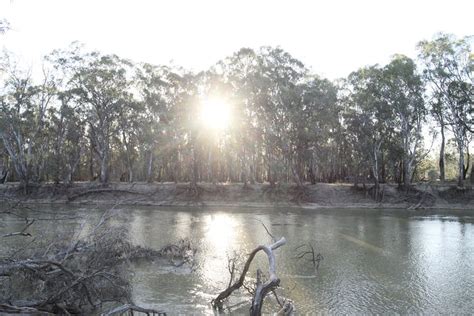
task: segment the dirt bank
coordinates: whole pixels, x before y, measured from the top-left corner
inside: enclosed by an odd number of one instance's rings
[[[267,184],[257,184],[244,186],[243,184],[218,184],[200,183],[197,188],[191,188],[189,184],[161,183],[111,183],[105,186],[100,184],[85,182],[69,186],[50,184],[44,184],[30,188],[28,195],[18,188],[18,184],[12,183],[0,185],[0,200],[17,199],[31,203],[111,204],[119,203],[131,205],[184,206],[200,205],[205,206],[238,206],[257,207],[296,206],[311,208],[424,208],[474,209],[474,194],[472,188],[461,190],[451,186],[424,184],[415,185],[408,191],[399,188],[395,185],[386,184],[382,186],[381,200],[377,202],[372,198],[370,188],[355,187],[349,184],[325,184],[307,185],[303,188],[298,188],[294,185],[284,184],[271,187]]]

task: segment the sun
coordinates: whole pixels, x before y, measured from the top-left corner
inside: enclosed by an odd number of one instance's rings
[[[231,111],[229,103],[219,98],[211,98],[204,100],[201,104],[200,116],[199,118],[202,124],[206,127],[212,129],[219,130],[226,129],[230,125],[231,117]]]

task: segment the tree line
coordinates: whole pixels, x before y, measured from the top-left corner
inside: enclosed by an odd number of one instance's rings
[[[77,42],[66,49],[54,51],[44,58],[41,80],[19,65],[11,54],[5,54],[0,60],[1,89],[0,95],[0,168],[6,181],[19,181],[24,188],[44,181],[69,184],[75,181],[130,181],[218,182],[269,183],[293,182],[300,186],[307,182],[364,181],[371,178],[377,190],[380,183],[393,182],[406,186],[424,177],[419,167],[425,158],[432,142],[422,131],[428,127],[440,136],[439,179],[445,181],[446,143],[450,137],[454,140],[457,152],[457,184],[462,187],[470,169],[469,145],[473,134],[473,83],[474,57],[471,47],[472,37],[457,38],[448,34],[438,34],[431,40],[418,42],[416,60],[396,54],[388,64],[363,67],[351,73],[347,78],[331,81],[314,74],[300,61],[281,48],[263,47],[257,50],[243,48],[205,71],[194,73],[179,67],[134,63],[118,56],[86,51]],[[218,96],[231,106],[232,121],[228,128],[221,130],[210,129],[197,119],[202,101],[211,96]]]

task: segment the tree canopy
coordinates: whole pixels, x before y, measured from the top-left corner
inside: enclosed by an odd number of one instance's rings
[[[243,48],[205,71],[193,73],[178,67],[131,62],[118,56],[86,51],[78,44],[46,55],[42,80],[33,80],[31,74],[14,63],[12,56],[5,55],[2,60],[2,87],[0,91],[0,152],[3,170],[11,171],[8,181],[19,181],[25,186],[44,181],[65,182],[96,180],[105,183],[109,181],[242,182],[268,182],[273,186],[282,182],[293,182],[300,186],[307,182],[362,181],[371,177],[375,184],[392,181],[408,187],[413,180],[426,177],[416,169],[426,154],[427,141],[422,130],[431,121],[435,121],[444,138],[445,128],[452,133],[457,145],[459,160],[458,184],[462,185],[469,167],[469,145],[473,130],[473,79],[474,61],[469,37],[457,39],[450,35],[439,34],[433,40],[419,42],[419,60],[396,54],[387,65],[368,66],[355,71],[346,78],[332,82],[315,74],[301,62],[279,47]],[[221,113],[218,107],[226,107],[230,121],[220,128],[212,128],[202,112],[203,104],[215,100],[212,111]],[[444,171],[443,152],[440,156],[441,179],[444,180]]]

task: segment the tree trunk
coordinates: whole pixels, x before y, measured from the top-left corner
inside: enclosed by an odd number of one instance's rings
[[[474,162],[471,167],[470,180],[471,184],[473,184],[474,186]]]
[[[103,183],[107,183],[108,181],[108,158],[109,154],[107,150],[103,150],[102,152],[101,159],[100,178],[100,182]]]
[[[195,188],[197,187],[198,177],[198,172],[197,157],[196,150],[194,147],[192,150],[192,174],[191,183],[191,187]]]
[[[94,181],[94,152],[92,142],[90,146],[89,161],[89,171],[90,181]]]
[[[445,181],[445,138],[444,125],[445,124],[441,123],[441,144],[439,158],[440,179],[441,183]]]
[[[385,156],[383,152],[381,154],[381,182],[384,183],[386,182],[386,167]]]
[[[374,198],[377,202],[379,195],[380,186],[379,179],[379,168],[378,153],[380,149],[382,142],[380,141],[378,142],[374,142],[373,151],[373,158],[372,171],[374,179]]]
[[[147,181],[148,183],[152,183],[153,181],[153,174],[152,176],[153,168],[153,149],[151,149],[149,153],[149,157],[147,167]]]
[[[76,169],[79,164],[80,160],[80,155],[78,155],[77,159],[71,163],[68,163],[67,172],[63,180],[63,182],[69,185],[73,183],[73,174],[75,173]]]
[[[458,139],[458,149],[459,153],[458,170],[458,185],[459,187],[463,187],[463,183],[464,183],[463,179],[464,169],[464,140],[462,139]]]
[[[469,147],[469,143],[466,147],[466,156],[467,160],[464,165],[463,168],[463,180],[466,180],[467,178],[468,173],[470,165],[470,158]]]
[[[412,177],[411,163],[410,160],[406,157],[404,158],[403,167],[403,181],[404,187],[406,190],[410,186]]]

